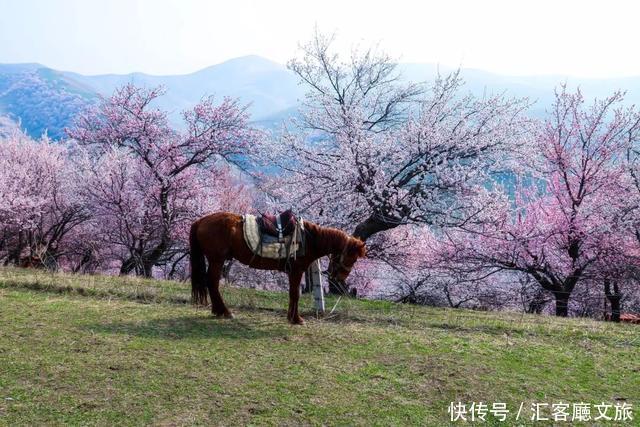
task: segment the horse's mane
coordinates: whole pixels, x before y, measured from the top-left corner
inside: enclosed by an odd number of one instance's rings
[[[338,229],[329,227],[324,227],[316,225],[317,229],[317,237],[323,240],[328,245],[332,247],[342,247],[349,242],[350,236],[346,233]]]
[[[343,231],[332,227],[324,227],[313,222],[309,221],[305,221],[304,224],[305,228],[312,234],[315,240],[320,241],[326,245],[332,247],[343,247],[349,240],[349,235]]]
[[[306,222],[305,226],[310,224],[314,230],[315,237],[316,239],[329,247],[338,248],[345,248],[346,244],[350,246],[355,245],[358,240],[344,231],[330,227],[324,227],[314,223],[310,223]]]

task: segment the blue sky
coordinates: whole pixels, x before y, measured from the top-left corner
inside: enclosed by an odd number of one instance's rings
[[[390,1],[300,0],[263,1],[151,0],[0,0],[0,63],[39,62],[51,67],[90,74],[140,71],[155,74],[187,73],[238,56],[257,54],[283,63],[295,54],[298,43],[309,38],[316,23],[322,31],[337,32],[340,49],[345,52],[354,44],[378,44],[395,57],[404,62],[424,62],[483,69],[504,74],[552,74],[588,77],[611,77],[640,75],[640,56],[637,52],[639,6],[633,1],[520,0],[516,1],[486,0],[423,1],[397,0]]]

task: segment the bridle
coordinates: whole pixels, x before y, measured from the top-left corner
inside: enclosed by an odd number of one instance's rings
[[[337,262],[335,260],[335,255],[331,260],[334,264],[336,266],[333,270],[332,275],[336,275],[338,272],[342,272],[347,274],[348,275],[351,271],[354,265],[348,266],[347,267],[344,263],[344,259],[347,249],[348,245],[345,245],[345,246],[342,251]]]

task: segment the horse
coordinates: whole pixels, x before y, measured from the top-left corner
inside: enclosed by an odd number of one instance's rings
[[[227,212],[218,212],[200,218],[192,224],[189,237],[192,293],[192,303],[207,306],[207,296],[210,297],[212,314],[218,317],[232,318],[233,314],[226,306],[219,291],[219,284],[225,260],[235,259],[251,268],[286,272],[289,277],[289,302],[287,318],[290,323],[301,326],[304,322],[298,311],[299,289],[302,276],[312,262],[324,256],[330,256],[328,272],[330,280],[344,281],[348,276],[356,261],[367,254],[364,242],[338,229],[325,227],[306,221],[304,223],[305,250],[303,255],[284,260],[265,258],[255,255],[244,240],[242,216]],[[208,263],[208,270],[205,265],[205,258]]]

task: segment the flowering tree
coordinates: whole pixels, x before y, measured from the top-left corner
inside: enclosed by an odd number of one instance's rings
[[[556,100],[548,119],[537,134],[535,147],[539,155],[531,158],[530,166],[536,177],[530,185],[520,187],[513,202],[504,201],[501,210],[496,210],[494,222],[486,222],[480,227],[467,227],[476,236],[463,241],[459,248],[462,262],[478,268],[520,271],[527,274],[546,290],[552,292],[556,301],[556,315],[567,316],[570,296],[579,282],[590,283],[608,281],[614,273],[619,278],[621,254],[624,250],[625,225],[620,221],[627,200],[624,182],[623,156],[630,141],[637,141],[640,136],[640,117],[633,109],[619,107],[623,96],[619,92],[587,108],[580,92],[568,93],[564,87],[556,94]],[[616,260],[615,268],[603,267]]]
[[[169,126],[166,113],[152,107],[153,101],[163,93],[161,89],[147,90],[128,85],[117,90],[114,95],[80,115],[67,134],[86,149],[81,168],[89,175],[83,192],[101,221],[105,241],[114,246],[114,257],[122,260],[120,272],[151,276],[153,266],[163,265],[179,256],[184,257],[187,226],[200,215],[214,209],[218,196],[233,189],[219,187],[224,162],[233,163],[250,149],[257,135],[247,125],[247,115],[235,100],[225,99],[217,106],[211,98],[206,98],[192,109],[184,112],[185,131],[176,131]]]
[[[628,193],[627,206],[625,218],[630,224],[639,246],[640,246],[640,142],[636,141],[631,141],[626,148],[626,165],[628,181]]]
[[[452,243],[452,231],[434,233],[428,226],[404,226],[398,227],[375,238],[375,248],[381,251],[374,263],[374,272],[364,271],[366,278],[383,279],[373,286],[377,294],[389,299],[401,302],[440,306],[492,309],[498,309],[508,306],[515,307],[518,301],[521,289],[517,274],[497,274],[493,271],[470,264],[458,262],[457,246]],[[454,232],[456,244],[461,245],[460,239],[468,237],[468,235]],[[377,248],[380,241],[384,241],[384,247]]]
[[[290,62],[290,67],[309,89],[295,132],[286,132],[268,160],[286,174],[274,187],[283,188],[278,194],[314,217],[344,226],[353,226],[355,236],[365,240],[379,232],[409,223],[436,225],[458,224],[472,219],[476,212],[482,209],[474,195],[483,191],[483,185],[491,174],[504,171],[505,164],[528,124],[521,114],[527,103],[498,96],[478,99],[470,95],[459,96],[461,81],[458,75],[438,79],[429,94],[423,85],[402,82],[391,59],[373,51],[357,52],[345,63],[331,51],[331,39],[318,35],[303,51],[303,58]]]
[[[317,35],[303,50],[302,58],[290,61],[289,66],[309,89],[301,111],[301,118],[293,123],[295,130],[285,130],[278,143],[265,152],[271,155],[264,160],[279,172],[267,190],[286,204],[317,220],[353,230],[353,235],[365,241],[378,233],[406,224],[418,224],[434,226],[452,226],[474,221],[493,199],[485,183],[505,171],[529,126],[522,113],[527,106],[527,101],[508,99],[501,95],[480,98],[460,94],[462,82],[457,73],[445,78],[438,78],[430,91],[422,84],[403,82],[394,62],[387,56],[372,50],[354,52],[346,62],[331,51],[332,39]]]
[[[610,246],[613,248],[602,261],[598,269],[601,273],[605,294],[611,306],[611,313],[609,318],[613,321],[619,321],[622,309],[622,303],[625,299],[629,301],[639,297],[640,283],[640,148],[638,139],[630,137],[627,143],[624,161],[625,171],[624,180],[624,190],[619,197],[623,200],[617,202],[622,207],[619,211],[614,223],[615,231],[606,236],[612,242]]]
[[[78,188],[65,147],[52,143],[46,137],[37,142],[19,133],[14,133],[6,139],[0,141],[0,256],[7,263],[19,263],[37,259],[51,268],[57,268],[60,258],[65,256],[65,242],[71,232],[88,219],[89,214],[78,193]]]

